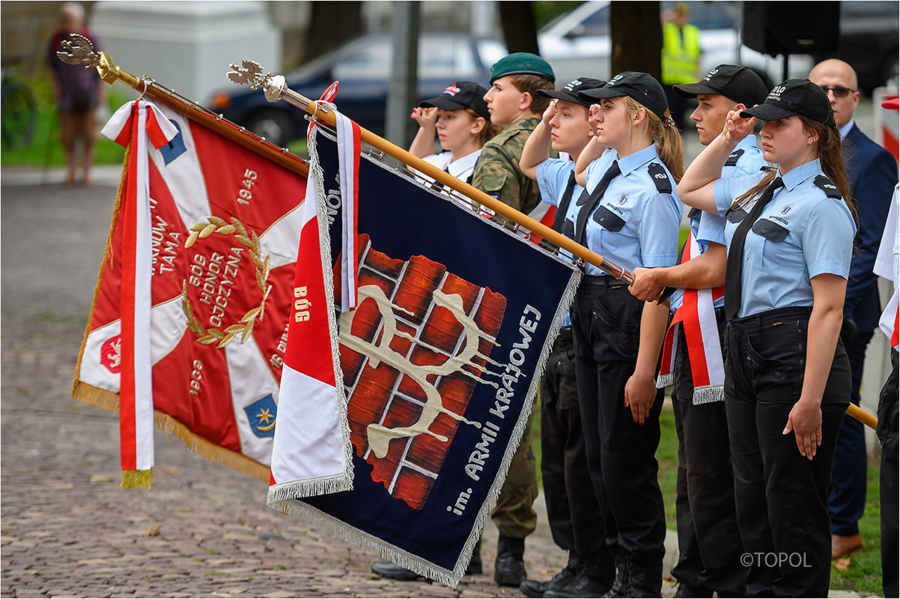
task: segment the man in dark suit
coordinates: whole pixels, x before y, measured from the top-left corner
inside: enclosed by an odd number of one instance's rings
[[[826,91],[834,111],[834,119],[842,138],[842,153],[849,180],[851,195],[857,204],[859,224],[847,287],[844,310],[845,322],[841,335],[851,363],[852,381],[851,401],[858,406],[866,348],[878,324],[881,308],[873,267],[890,205],[893,190],[898,178],[897,164],[891,154],[864,135],[854,122],[853,115],[860,98],[856,74],[850,65],[837,59],[830,59],[816,64],[808,78]],[[862,547],[858,524],[865,508],[867,458],[864,427],[859,421],[848,417],[844,421],[836,449],[829,500],[829,511],[832,522],[832,558],[837,559]]]

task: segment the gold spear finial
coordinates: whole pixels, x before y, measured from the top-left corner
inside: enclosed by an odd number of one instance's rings
[[[59,59],[68,64],[75,65],[84,64],[86,68],[93,68],[99,66],[100,62],[100,55],[94,52],[93,44],[90,39],[82,35],[75,33],[69,34],[70,40],[62,40],[61,44],[65,51],[58,51],[57,55]]]

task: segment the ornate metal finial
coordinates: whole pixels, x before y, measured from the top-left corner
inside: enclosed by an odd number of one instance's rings
[[[100,63],[100,55],[94,52],[92,42],[86,37],[76,33],[69,34],[71,41],[62,39],[61,44],[66,51],[58,51],[57,55],[59,59],[68,64],[75,65],[84,64],[86,68],[92,68],[97,67]]]
[[[249,60],[242,60],[240,68],[234,64],[229,65],[232,70],[227,73],[228,79],[239,85],[250,85],[252,90],[256,90],[261,86],[265,87],[265,85],[271,77],[270,73],[263,74],[264,70],[261,65],[257,62]]]

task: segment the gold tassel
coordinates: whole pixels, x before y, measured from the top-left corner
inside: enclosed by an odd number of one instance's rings
[[[152,487],[153,477],[153,473],[152,468],[148,470],[130,470],[121,472],[123,476],[121,484],[121,488],[144,488],[149,489]]]

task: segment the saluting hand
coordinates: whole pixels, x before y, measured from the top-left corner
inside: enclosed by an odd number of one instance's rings
[[[729,111],[725,123],[723,134],[726,140],[733,143],[739,142],[752,133],[755,125],[758,119],[755,117],[741,118],[740,115],[742,109]]]
[[[633,279],[633,283],[629,288],[630,293],[636,298],[642,301],[655,301],[660,295],[663,290],[663,286],[658,284],[654,273],[654,269],[640,268],[635,268],[632,273]]]
[[[795,440],[801,455],[811,460],[816,455],[817,447],[821,445],[822,439],[822,413],[818,402],[808,401],[802,397],[794,406],[789,414],[788,421],[783,432],[784,436],[793,431],[795,435]]]
[[[414,119],[421,128],[434,128],[438,117],[438,109],[434,107],[427,108],[414,108],[410,118]]]
[[[542,115],[542,121],[549,127],[550,122],[556,115],[558,111],[557,104],[557,100],[555,99],[550,102],[548,107]]]

